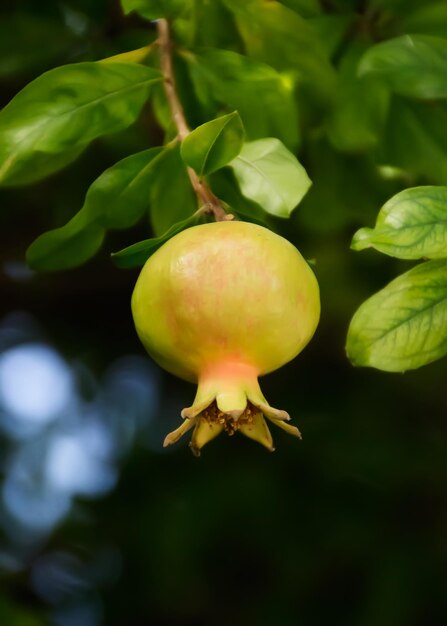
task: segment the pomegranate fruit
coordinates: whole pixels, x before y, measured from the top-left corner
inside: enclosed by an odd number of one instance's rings
[[[183,423],[178,429],[166,436],[164,446],[174,443],[187,431],[194,429],[190,446],[196,456],[205,444],[223,431],[231,435],[237,431],[273,450],[272,438],[264,417],[296,437],[301,437],[298,428],[289,424],[289,414],[270,406],[264,397],[258,383],[258,377],[278,368],[295,357],[310,340],[318,324],[320,309],[318,284],[312,271],[298,251],[290,242],[261,226],[239,221],[222,221],[189,228],[174,236],[151,256],[143,267],[132,296],[132,310],[137,332],[147,351],[159,365],[181,378],[199,384],[193,405],[182,410]]]

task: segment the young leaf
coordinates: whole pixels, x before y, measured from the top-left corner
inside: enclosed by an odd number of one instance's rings
[[[187,0],[121,0],[122,7],[125,14],[135,11],[144,18],[151,20],[162,18],[172,18],[180,14],[187,4]]]
[[[299,141],[298,112],[293,90],[293,83],[271,67],[248,57],[229,50],[203,49],[194,54],[188,53],[185,56],[198,98],[203,101],[212,100],[231,108],[238,110],[245,128],[248,138],[252,140],[268,136],[276,136],[292,150],[296,149]]]
[[[423,186],[404,190],[393,197],[384,205],[379,213],[375,228],[362,228],[355,234],[351,247],[355,250],[361,250],[372,247],[388,255],[403,259],[438,258],[447,258],[447,187],[435,186]]]
[[[184,162],[195,170],[199,176],[207,175],[225,166],[238,155],[243,145],[244,133],[243,125],[239,115],[237,111],[206,123],[193,130],[183,141],[181,147],[181,155]]]
[[[79,266],[94,255],[101,246],[106,228],[128,228],[138,221],[149,207],[149,192],[153,176],[153,163],[162,151],[162,148],[153,148],[123,159],[103,173],[91,186],[87,193],[83,208],[66,225],[42,234],[32,243],[27,252],[27,262],[33,268],[39,270],[59,270]]]
[[[237,179],[243,195],[256,202],[268,213],[281,217],[289,217],[292,211],[302,199],[310,187],[311,182],[305,170],[293,154],[289,152],[279,140],[274,138],[267,138],[245,144],[240,153],[230,164]]]
[[[354,315],[350,325],[347,341],[347,354],[355,365],[373,367],[387,371],[394,372],[417,368],[433,361],[447,354],[447,260],[434,260],[419,265],[394,280],[390,284],[363,303]]]
[[[447,40],[439,37],[424,35],[406,35],[373,45],[364,55],[359,64],[358,72],[360,76],[373,75],[379,76],[386,80],[392,89],[397,93],[407,96],[424,99],[442,98],[447,97]]]
[[[25,184],[39,179],[61,168],[78,156],[85,146],[97,137],[124,129],[136,120],[148,96],[151,85],[160,79],[159,71],[135,64],[108,64],[92,62],[67,65],[47,72],[25,87],[0,113],[0,184],[7,185]]]
[[[172,225],[189,217],[197,210],[197,199],[194,193],[184,164],[181,158],[178,143],[166,146],[159,158],[154,162],[153,179],[149,194],[151,223],[156,236],[164,234]]]
[[[187,228],[199,223],[201,213],[198,211],[184,220],[174,225],[170,228],[161,236],[144,240],[123,249],[118,252],[112,254],[112,257],[117,266],[121,268],[141,267],[154,252],[172,237]]]

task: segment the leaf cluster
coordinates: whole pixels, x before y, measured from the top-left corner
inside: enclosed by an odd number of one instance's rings
[[[347,352],[354,364],[371,366],[388,371],[401,371],[417,368],[447,355],[447,187],[435,186],[423,186],[404,190],[389,200],[381,209],[374,229],[363,228],[356,233],[352,243],[353,250],[361,250],[371,247],[393,257],[411,260],[428,259],[400,276],[362,304],[353,317],[348,333]]]
[[[115,262],[124,268],[142,264],[154,250],[174,234],[207,218],[194,193],[188,172],[192,169],[237,217],[271,224],[270,217],[285,218],[300,204],[300,225],[311,230],[334,232],[362,222],[383,203],[375,229],[361,229],[354,238],[354,249],[371,247],[404,260],[430,259],[396,280],[400,300],[386,301],[394,282],[360,308],[351,325],[347,351],[355,363],[400,371],[423,364],[444,354],[441,304],[429,305],[418,290],[412,291],[413,278],[428,298],[431,287],[430,268],[434,269],[436,286],[445,257],[444,237],[447,173],[447,88],[447,15],[444,2],[408,0],[334,0],[324,3],[313,0],[121,0],[123,13],[145,25],[145,43],[132,50],[124,48],[97,62],[70,55],[70,63],[42,74],[18,93],[0,113],[0,186],[29,185],[70,165],[94,141],[108,141],[131,126],[147,134],[147,149],[130,153],[101,174],[86,191],[84,204],[69,222],[40,236],[28,249],[28,262],[38,270],[66,269],[84,263],[98,251],[109,229],[126,229],[145,219],[150,222],[149,238],[114,255]],[[165,92],[153,20],[167,18],[172,26],[174,68],[178,92],[191,133],[180,142]],[[17,22],[18,50],[11,57],[11,65],[0,65],[0,75],[37,70],[41,64],[62,55],[81,35],[68,33],[34,55],[26,54],[23,42],[28,28]],[[34,38],[54,19],[43,15],[35,20]],[[441,342],[434,352],[430,347],[432,333]]]
[[[203,46],[197,20],[214,20],[207,3],[169,0],[122,0],[123,13],[136,13],[148,20],[166,18],[172,21],[177,45],[174,55],[177,87],[190,124],[196,128],[181,142],[177,138],[169,103],[165,93],[158,49],[154,44],[97,61],[72,63],[46,72],[26,86],[0,113],[0,185],[7,187],[31,184],[56,172],[78,158],[91,142],[117,133],[138,122],[150,103],[159,125],[165,133],[164,144],[126,157],[101,174],[88,188],[83,206],[69,222],[38,237],[28,250],[27,259],[31,267],[41,270],[67,269],[84,263],[96,253],[103,243],[107,230],[129,228],[145,216],[149,217],[155,237],[127,248],[113,257],[123,268],[143,263],[152,252],[172,235],[204,218],[205,211],[193,193],[188,174],[189,167],[204,181],[224,168],[230,168],[234,176],[226,178],[227,193],[221,200],[235,213],[249,219],[262,220],[264,213],[287,218],[309,189],[310,179],[293,153],[299,141],[297,103],[294,93],[294,80],[250,53],[249,42],[239,51]],[[216,3],[218,17],[223,12],[240,32],[259,7],[253,2],[241,12],[238,3]],[[282,29],[285,11],[306,30],[304,19],[278,4],[277,27]],[[199,125],[188,110],[192,101],[201,112]],[[321,57],[325,71],[332,73],[329,62],[316,50],[316,59]],[[268,15],[262,2],[261,27],[266,28]],[[307,32],[306,46],[311,44]]]

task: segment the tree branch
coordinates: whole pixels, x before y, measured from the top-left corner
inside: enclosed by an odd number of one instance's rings
[[[182,141],[190,132],[185,116],[183,108],[177,93],[172,60],[172,45],[169,24],[166,19],[159,19],[157,22],[158,42],[160,51],[160,58],[161,68],[164,79],[164,88],[173,119],[177,130],[179,140]],[[232,220],[234,216],[226,213],[219,200],[203,180],[201,180],[193,169],[188,167],[187,170],[190,181],[195,193],[205,212],[212,213],[216,221],[223,221]]]

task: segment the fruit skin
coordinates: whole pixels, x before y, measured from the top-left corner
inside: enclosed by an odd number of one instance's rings
[[[289,419],[287,413],[270,408],[259,388],[257,377],[275,370],[295,357],[311,339],[319,320],[320,306],[318,284],[311,269],[295,247],[283,238],[261,226],[239,221],[225,221],[192,227],[174,236],[150,257],[141,271],[132,296],[132,309],[137,333],[148,352],[164,369],[186,380],[200,383],[193,407],[182,412],[185,422],[179,429],[167,437],[165,445],[173,442],[195,425],[192,448],[197,452],[206,442],[224,429],[231,433],[237,429],[272,449],[271,437],[262,415],[299,437],[299,430],[283,422]],[[247,416],[253,416],[251,421],[244,421]]]

